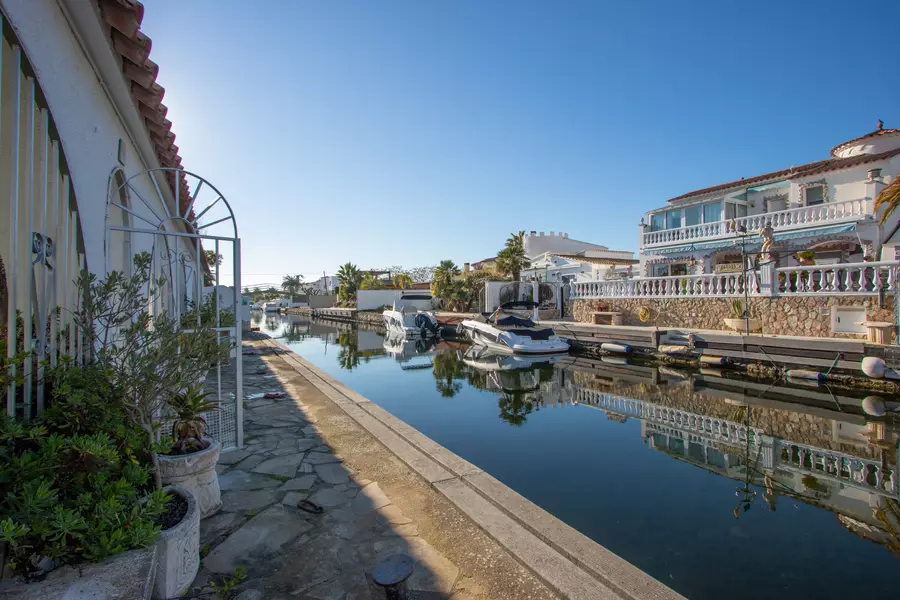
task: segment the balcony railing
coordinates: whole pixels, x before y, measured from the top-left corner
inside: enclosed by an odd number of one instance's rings
[[[745,279],[742,273],[730,273],[726,274],[711,274],[646,278],[626,280],[575,283],[573,297],[577,299],[612,298],[661,298],[684,297],[741,297],[745,295]],[[758,295],[759,288],[755,272],[749,272],[747,278],[749,295]]]
[[[660,247],[677,244],[711,240],[733,236],[736,230],[745,229],[748,234],[758,234],[769,220],[775,232],[813,227],[820,225],[854,222],[873,215],[874,207],[870,197],[838,202],[829,202],[823,204],[741,217],[732,220],[686,226],[679,228],[645,232],[642,241],[642,248]]]
[[[885,261],[776,268],[766,264],[759,272],[736,273],[642,278],[627,280],[583,282],[572,284],[572,298],[578,299],[742,297],[746,295],[764,297],[806,295],[877,295],[900,291],[900,261]]]

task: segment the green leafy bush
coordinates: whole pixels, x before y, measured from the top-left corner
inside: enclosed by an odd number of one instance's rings
[[[117,553],[150,545],[160,533],[155,521],[164,510],[166,499],[162,492],[154,490],[147,437],[138,426],[129,421],[106,372],[98,366],[71,367],[63,366],[48,371],[46,382],[50,390],[51,404],[38,420],[30,423],[17,422],[4,416],[0,422],[0,534],[0,541],[8,543],[8,561],[19,573],[37,576],[48,567],[40,562],[44,556],[55,562],[65,563],[102,560]]]

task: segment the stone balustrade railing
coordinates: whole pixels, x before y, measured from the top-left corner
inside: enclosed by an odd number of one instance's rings
[[[898,271],[900,263],[893,261],[878,262],[848,263],[831,265],[776,268],[775,293],[779,295],[873,295],[898,291]]]
[[[571,284],[571,298],[576,299],[684,298],[768,297],[806,295],[876,295],[900,291],[900,261],[884,261],[775,268],[770,264],[764,266],[758,271],[752,270],[745,273],[730,273],[641,278],[626,280],[578,282]]]
[[[615,298],[665,298],[688,297],[743,297],[745,293],[745,276],[741,273],[724,273],[722,274],[711,274],[631,279],[627,280],[583,282],[573,284],[572,297],[576,299]],[[759,286],[755,271],[747,274],[747,293],[752,296],[759,294]]]
[[[885,495],[898,496],[897,476],[890,464],[883,468],[881,461],[861,458],[833,451],[784,440],[776,440],[774,448],[775,452],[776,466],[821,478],[826,478],[853,487]]]
[[[643,233],[642,248],[660,247],[679,243],[712,240],[734,236],[736,231],[744,231],[749,234],[758,234],[769,221],[776,232],[846,222],[858,221],[874,215],[874,205],[870,197],[822,204],[735,218],[733,220],[713,222]]]

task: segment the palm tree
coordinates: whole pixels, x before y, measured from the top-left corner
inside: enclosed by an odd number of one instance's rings
[[[431,291],[434,296],[446,302],[450,302],[450,297],[453,291],[453,279],[461,272],[452,260],[443,260],[435,270],[432,283]]]
[[[303,279],[301,275],[284,275],[281,287],[284,291],[288,293],[293,297],[293,295],[298,293],[303,284]]]
[[[497,267],[500,272],[511,276],[513,281],[519,281],[521,270],[526,269],[530,266],[530,262],[525,252],[524,245],[525,231],[520,231],[517,233],[511,233],[503,250],[498,253]]]
[[[880,219],[883,225],[900,205],[900,177],[898,177],[887,187],[880,193],[875,204],[876,213],[881,207],[885,207],[885,211]]]
[[[340,282],[339,301],[343,304],[349,304],[355,301],[356,292],[363,278],[362,274],[356,265],[348,262],[340,267],[337,273],[337,277]]]
[[[397,288],[402,289],[410,289],[414,283],[412,278],[409,273],[404,272],[397,275],[394,279],[394,283]]]
[[[377,279],[372,273],[366,273],[359,284],[359,290],[376,290],[383,289],[384,286],[381,280]]]

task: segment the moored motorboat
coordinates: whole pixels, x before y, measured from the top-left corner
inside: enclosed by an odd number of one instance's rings
[[[389,334],[400,335],[406,337],[426,337],[438,335],[440,331],[440,326],[433,312],[421,309],[416,302],[431,301],[432,297],[427,294],[404,294],[396,300],[391,308],[383,311],[383,318],[385,326]]]
[[[569,352],[570,343],[559,337],[552,328],[539,326],[529,318],[510,314],[514,310],[532,310],[538,306],[535,302],[516,301],[502,304],[492,314],[484,314],[462,321],[458,327],[458,333],[466,336],[473,344],[486,346],[498,352],[517,354],[548,354]]]

